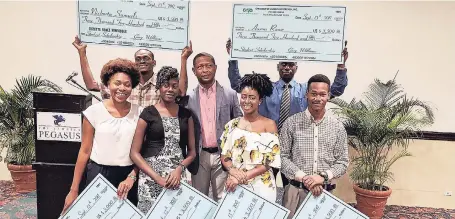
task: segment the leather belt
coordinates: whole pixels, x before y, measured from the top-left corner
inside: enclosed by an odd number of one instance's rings
[[[290,180],[290,184],[296,187],[303,189],[307,191],[309,191],[309,190],[304,184],[304,183],[298,181],[292,180]],[[322,185],[322,186],[325,190],[330,191],[334,190],[336,188],[336,184],[326,184]]]
[[[218,147],[202,147],[202,151],[203,150],[209,153],[216,153],[220,150],[219,149]]]

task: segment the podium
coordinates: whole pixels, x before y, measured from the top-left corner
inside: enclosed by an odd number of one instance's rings
[[[35,148],[36,156],[35,161],[32,165],[34,170],[36,170],[37,196],[37,213],[38,219],[51,219],[58,218],[63,208],[65,198],[69,191],[72,182],[75,164],[77,159],[81,143],[82,131],[82,111],[91,105],[91,96],[54,93],[46,93],[34,92],[33,97],[35,136]]]

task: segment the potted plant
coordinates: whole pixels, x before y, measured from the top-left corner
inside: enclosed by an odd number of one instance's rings
[[[6,158],[0,157],[0,161],[4,160],[7,164],[7,167],[15,184],[16,192],[25,193],[36,190],[36,175],[31,164],[35,157],[34,138],[34,125],[33,100],[32,92],[36,91],[41,92],[62,92],[61,88],[57,85],[40,77],[30,75],[16,80],[16,86],[9,92],[5,91],[0,85],[0,156],[6,148]]]
[[[334,113],[340,117],[349,135],[348,143],[356,152],[352,159],[353,168],[350,177],[353,182],[353,188],[356,195],[357,209],[371,218],[376,219],[382,218],[385,206],[393,190],[384,184],[393,180],[393,173],[389,170],[398,159],[412,155],[407,150],[410,140],[419,137],[421,128],[433,123],[434,119],[433,111],[429,105],[415,98],[408,98],[400,86],[393,80],[383,83],[376,78],[365,94],[363,100],[357,101],[355,98],[349,103],[337,98],[330,101],[335,104]],[[392,148],[397,149],[392,152]]]

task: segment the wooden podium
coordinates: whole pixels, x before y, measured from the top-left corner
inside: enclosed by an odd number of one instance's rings
[[[81,143],[82,131],[82,111],[91,105],[91,96],[54,93],[43,93],[35,92],[33,95],[34,119],[35,129],[35,145],[36,157],[32,168],[36,170],[37,196],[37,215],[39,219],[55,219],[59,217],[63,207],[65,198],[69,191],[72,181],[76,161]]]

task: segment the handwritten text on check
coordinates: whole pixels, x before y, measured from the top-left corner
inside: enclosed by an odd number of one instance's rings
[[[148,219],[154,219],[158,218],[163,219],[211,219],[215,211],[217,206],[216,202],[215,202],[192,187],[192,186],[186,183],[182,182],[177,190],[164,189],[158,197],[156,203],[152,207],[147,214],[145,218]]]
[[[231,54],[232,58],[282,60],[341,62],[341,53],[343,49],[345,16],[346,8],[342,7],[296,6],[249,5],[235,4],[233,9],[232,50]]]
[[[172,1],[115,0],[104,1],[78,0],[79,30],[79,35],[82,41],[88,43],[115,45],[137,47],[144,47],[177,50],[181,50],[188,44],[188,35],[189,1],[176,0]]]
[[[235,192],[231,193],[227,193],[220,203],[213,219],[281,219],[286,219],[290,211],[276,203],[269,201],[256,194],[242,186],[237,186]]]
[[[117,196],[116,188],[105,178],[100,173],[84,190],[73,203],[65,214],[60,217],[60,219],[111,219],[122,218],[137,219],[141,219],[145,216],[128,200],[120,200]]]
[[[326,218],[349,219],[369,219],[368,217],[351,206],[342,201],[335,196],[325,190],[320,196],[314,197],[310,192],[307,196],[305,200],[304,200],[294,216],[293,219],[309,219]]]

